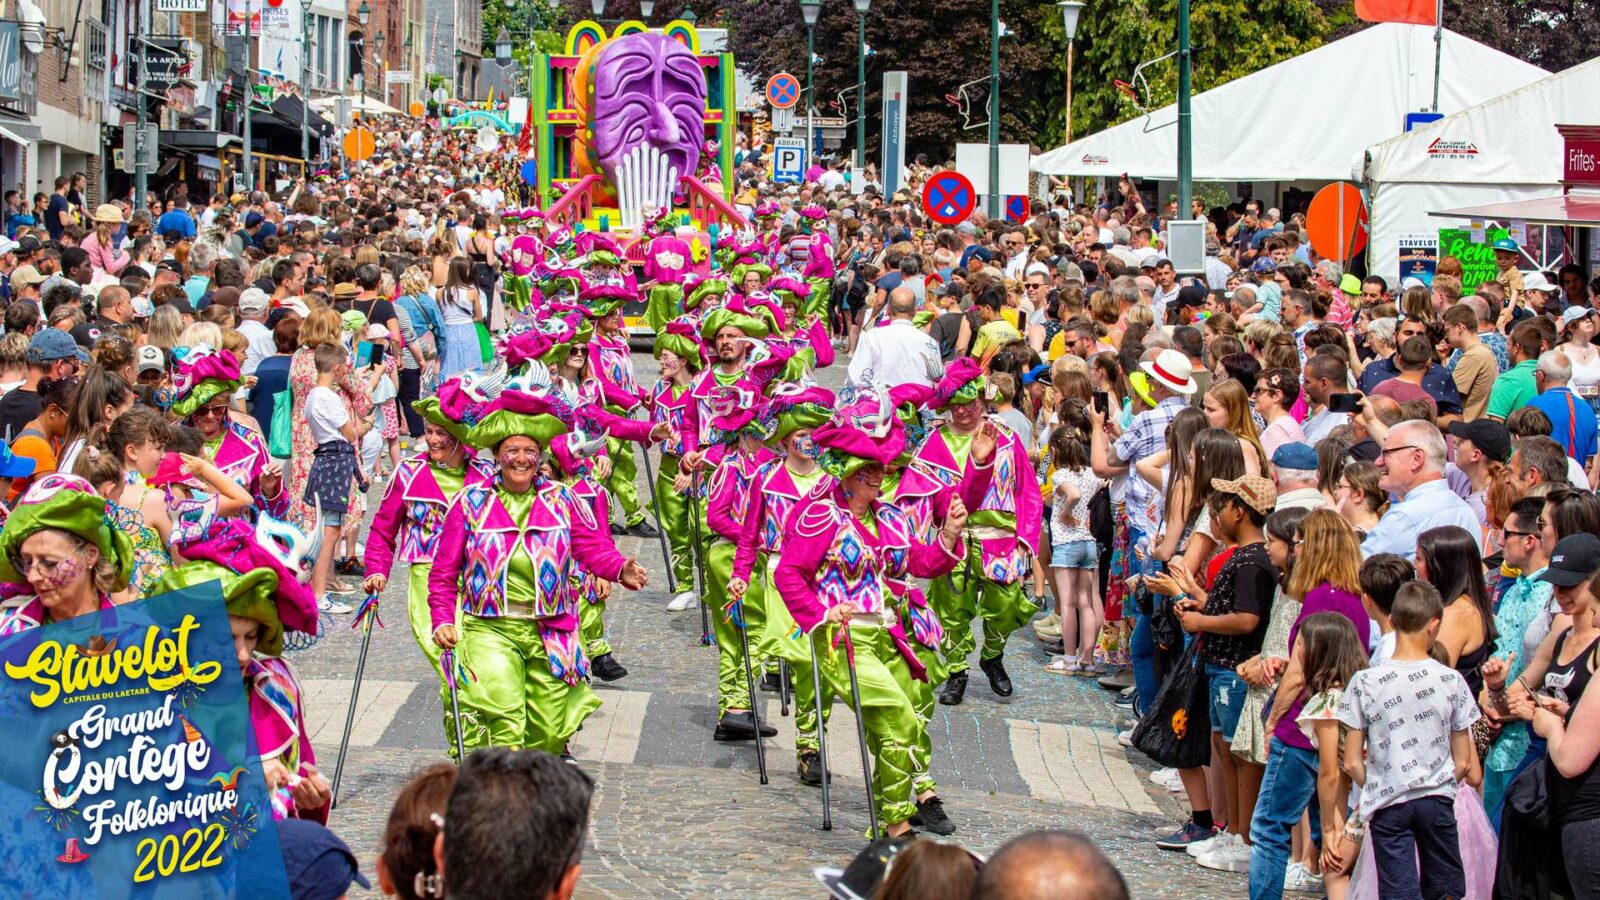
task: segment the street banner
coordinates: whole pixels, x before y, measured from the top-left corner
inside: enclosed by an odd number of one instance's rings
[[[0,726],[5,752],[0,754],[0,864],[6,868],[5,896],[64,897],[284,897],[288,886],[220,582],[213,582],[28,630],[0,639]]]
[[[1475,234],[1472,230],[1451,228],[1440,229],[1438,238],[1439,258],[1454,258],[1460,261],[1463,270],[1462,283],[1462,295],[1470,294],[1480,285],[1495,278],[1497,271],[1492,246],[1493,242],[1508,237],[1507,229],[1498,227],[1484,228],[1481,235]]]
[[[1398,280],[1394,283],[1397,289],[1408,278],[1415,278],[1430,287],[1438,265],[1440,242],[1440,234],[1431,232],[1401,233],[1396,239],[1398,254]]]
[[[880,172],[883,189],[886,196],[891,196],[905,185],[905,153],[908,77],[905,71],[884,72],[882,100],[882,162]],[[865,148],[862,148],[861,158],[865,160]],[[858,110],[856,115],[863,115],[864,111]]]
[[[1437,0],[1355,0],[1355,11],[1358,18],[1368,22],[1392,22],[1412,24],[1433,25],[1437,24],[1438,8]]]

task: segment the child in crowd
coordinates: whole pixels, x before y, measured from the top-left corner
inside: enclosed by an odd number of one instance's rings
[[[313,573],[312,587],[322,610],[334,613],[340,612],[325,592],[348,505],[352,480],[358,477],[356,446],[362,436],[362,431],[333,386],[345,377],[349,370],[348,351],[339,344],[325,343],[317,346],[314,352],[317,375],[316,384],[306,397],[305,412],[316,447],[303,500],[319,508],[322,517],[323,539]]]
[[[1046,669],[1055,674],[1098,676],[1094,659],[1096,639],[1103,622],[1103,610],[1098,597],[1097,582],[1099,551],[1089,526],[1089,501],[1102,483],[1089,466],[1086,414],[1080,402],[1070,401],[1063,409],[1063,418],[1051,434],[1049,445],[1055,470],[1052,476],[1051,547],[1050,566],[1062,619],[1063,656],[1051,662]]]
[[[1299,715],[1295,724],[1316,748],[1318,756],[1317,793],[1322,832],[1321,872],[1329,900],[1343,900],[1349,885],[1349,870],[1359,846],[1344,835],[1351,783],[1340,766],[1345,729],[1338,719],[1338,710],[1344,691],[1354,674],[1367,666],[1366,647],[1348,618],[1336,612],[1326,611],[1307,616],[1301,623],[1298,634],[1305,690],[1309,698]]]
[[[1389,614],[1396,644],[1391,658],[1352,676],[1340,703],[1338,718],[1349,730],[1344,752],[1344,770],[1361,789],[1361,800],[1346,832],[1359,835],[1362,822],[1367,825],[1382,897],[1463,897],[1467,889],[1458,840],[1454,802],[1457,781],[1470,772],[1475,754],[1469,730],[1480,714],[1462,676],[1429,655],[1441,624],[1444,606],[1437,590],[1425,582],[1411,580],[1398,590]]]
[[[1366,559],[1359,570],[1363,605],[1370,619],[1378,625],[1379,635],[1371,652],[1371,665],[1381,664],[1393,655],[1396,639],[1390,619],[1390,613],[1396,595],[1402,585],[1415,579],[1415,569],[1412,563],[1395,554],[1379,553]]]

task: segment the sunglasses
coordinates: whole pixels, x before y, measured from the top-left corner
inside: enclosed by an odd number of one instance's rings
[[[226,404],[201,407],[192,414],[196,418],[226,417],[228,411],[228,407]]]

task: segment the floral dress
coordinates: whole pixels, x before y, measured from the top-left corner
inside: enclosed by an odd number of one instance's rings
[[[316,509],[303,500],[316,447],[305,412],[305,402],[316,381],[316,369],[313,352],[305,347],[294,352],[290,365],[289,384],[292,400],[292,457],[286,477],[285,489],[289,495],[289,506],[286,518],[289,523],[310,535],[316,524]],[[370,397],[354,375],[347,377],[338,387],[353,419],[363,419],[371,410]],[[353,534],[363,524],[365,509],[365,496],[357,490],[352,479],[350,504],[345,517],[346,535]]]
[[[381,437],[386,441],[398,439],[400,431],[400,416],[396,400],[392,396],[389,400],[378,404],[379,415],[375,424]],[[386,355],[384,365],[384,380],[393,380],[396,376],[396,364],[394,355]]]
[[[1263,719],[1275,685],[1259,686],[1250,686],[1240,711],[1240,718],[1231,747],[1232,753],[1243,760],[1265,766],[1267,759],[1267,733]],[[1263,641],[1261,657],[1289,657],[1289,634],[1300,613],[1301,602],[1285,594],[1281,587],[1276,592]]]
[[[129,584],[130,593],[136,600],[145,597],[149,586],[154,585],[172,565],[170,553],[157,530],[146,524],[141,511],[144,500],[150,488],[136,472],[130,472],[125,477],[124,498],[131,492],[136,492],[131,506],[124,506],[114,501],[107,504],[109,522],[114,528],[128,536],[133,546],[133,562]]]

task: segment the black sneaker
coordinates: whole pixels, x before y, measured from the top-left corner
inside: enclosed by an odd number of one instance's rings
[[[1047,653],[1060,656],[1064,656],[1066,653],[1064,646],[1064,640],[1059,639],[1053,642],[1047,643],[1043,646]]]
[[[1133,708],[1135,699],[1133,695],[1126,695],[1118,694],[1113,701],[1114,708],[1131,710]]]
[[[980,668],[987,676],[992,689],[997,696],[1004,697],[1010,697],[1014,691],[1012,683],[1003,666],[1002,657],[998,656],[992,659],[980,661]]]
[[[802,784],[814,787],[820,787],[824,777],[822,771],[819,752],[814,751],[807,751],[800,755],[797,762],[797,773]]]
[[[759,690],[766,692],[779,692],[781,688],[781,682],[779,673],[775,671],[765,673],[758,683]]]
[[[646,520],[641,519],[639,522],[627,528],[627,533],[644,538],[652,538],[657,537],[659,533],[656,527]]]
[[[915,827],[943,836],[954,834],[956,827],[946,814],[940,798],[934,796],[925,801],[916,801],[917,813],[912,816],[909,821]]]
[[[719,720],[714,733],[714,741],[735,741],[754,740],[756,735],[753,716],[749,711],[725,713]],[[764,724],[761,727],[761,736],[766,737],[776,736],[777,728]]]
[[[358,576],[363,574],[364,569],[360,562],[354,557],[340,557],[335,560],[334,570],[336,574],[348,576]]]
[[[968,685],[968,674],[966,670],[961,670],[950,674],[939,695],[939,702],[943,705],[959,705],[962,701]]]
[[[591,670],[593,674],[606,682],[612,682],[620,679],[628,675],[628,670],[615,660],[612,654],[607,653],[593,658],[591,662]]]
[[[626,536],[630,534],[628,527],[622,524],[616,523],[610,523],[610,532],[612,536]]]

